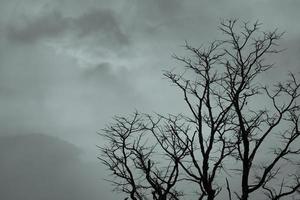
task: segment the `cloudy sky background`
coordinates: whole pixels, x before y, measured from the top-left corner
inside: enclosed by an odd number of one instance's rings
[[[266,79],[276,80],[289,71],[299,72],[300,38],[300,1],[294,0],[185,0],[29,0],[0,0],[0,178],[0,199],[12,200],[89,199],[115,199],[117,195],[110,192],[110,186],[102,180],[106,172],[96,159],[97,153],[96,144],[101,144],[101,139],[96,133],[116,114],[126,114],[136,109],[148,112],[179,113],[185,108],[180,94],[162,77],[162,70],[171,69],[178,64],[170,57],[174,53],[180,55],[184,52],[181,46],[185,40],[196,46],[223,36],[216,30],[221,19],[237,17],[243,20],[255,21],[260,20],[264,24],[263,28],[270,30],[276,28],[287,32],[280,46],[288,50],[273,58],[277,64],[274,73],[267,75]]]

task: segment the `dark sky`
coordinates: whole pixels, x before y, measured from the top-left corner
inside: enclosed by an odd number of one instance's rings
[[[278,79],[283,72],[299,71],[300,39],[300,1],[292,0],[157,0],[0,0],[0,156],[0,199],[10,200],[91,199],[115,200],[116,195],[110,192],[109,184],[102,180],[105,176],[106,172],[97,160],[97,149],[95,145],[102,142],[96,133],[116,114],[123,114],[138,110],[150,112],[177,113],[184,110],[182,98],[161,75],[163,69],[172,69],[176,64],[171,57],[172,53],[183,54],[181,46],[187,40],[196,47],[222,36],[216,29],[221,19],[238,17],[242,20],[261,21],[267,31],[276,28],[287,32],[280,46],[288,49],[275,58],[277,69],[265,79]]]

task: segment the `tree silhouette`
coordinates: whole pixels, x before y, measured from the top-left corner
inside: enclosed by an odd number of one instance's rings
[[[285,81],[274,84],[266,83],[262,76],[267,73],[273,68],[273,64],[269,64],[266,59],[271,54],[279,54],[278,42],[283,34],[276,30],[267,32],[261,31],[261,24],[257,22],[252,24],[246,23],[237,23],[237,20],[225,20],[220,23],[219,29],[224,35],[225,39],[212,42],[207,47],[195,48],[186,43],[184,47],[191,55],[187,57],[173,56],[184,65],[182,72],[167,71],[163,74],[182,92],[188,109],[181,114],[164,116],[160,114],[151,115],[135,112],[132,116],[124,117],[115,117],[114,122],[106,127],[102,135],[107,139],[108,144],[100,149],[102,153],[99,158],[108,168],[113,173],[111,181],[117,190],[127,193],[132,200],[152,199],[157,200],[185,199],[191,192],[187,190],[187,184],[196,191],[197,200],[232,199],[248,200],[252,196],[274,200],[284,199],[285,197],[299,199],[300,187],[299,161],[300,156],[299,139],[299,89],[300,85],[295,74],[290,73]]]

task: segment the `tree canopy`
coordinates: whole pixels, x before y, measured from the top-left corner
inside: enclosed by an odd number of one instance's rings
[[[183,65],[179,72],[171,71],[165,71],[164,76],[181,91],[188,109],[179,114],[145,114],[137,111],[127,116],[116,116],[100,135],[106,139],[106,145],[99,147],[101,151],[99,158],[111,173],[110,181],[113,185],[115,190],[123,192],[129,197],[125,199],[140,200],[151,199],[155,200],[204,199],[210,200],[217,199],[234,199],[247,200],[253,197],[274,200],[300,198],[300,175],[299,166],[300,162],[299,101],[299,89],[300,85],[297,74],[290,72],[284,80],[276,83],[268,82],[263,76],[272,71],[274,65],[267,59],[270,55],[282,52],[278,44],[284,34],[277,31],[263,31],[259,22],[252,23],[235,20],[225,20],[220,23],[219,29],[223,34],[224,38],[210,43],[205,47],[195,48],[186,42],[184,46],[190,56],[172,56]]]

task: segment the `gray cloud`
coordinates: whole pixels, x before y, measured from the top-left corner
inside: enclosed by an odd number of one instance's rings
[[[44,135],[29,134],[25,136],[12,136],[0,137],[0,174],[1,178],[0,183],[0,198],[8,200],[51,200],[56,199],[71,200],[80,200],[84,199],[95,200],[101,198],[106,199],[108,193],[103,185],[98,181],[104,177],[99,172],[95,166],[82,162],[79,157],[80,153],[79,149],[73,145],[57,138]],[[93,173],[87,173],[88,171]]]
[[[26,16],[21,20],[17,21],[13,21],[8,25],[6,33],[8,39],[14,42],[31,43],[45,39],[61,39],[65,37],[76,37],[73,39],[80,40],[89,37],[93,39],[100,40],[100,44],[103,42],[110,41],[114,45],[121,45],[121,46],[129,44],[129,38],[121,29],[120,24],[114,12],[110,10],[92,10],[79,16],[69,17],[71,16],[64,16],[59,10],[55,10],[46,14],[42,13],[36,16]]]
[[[86,13],[79,17],[72,20],[73,25],[74,29],[78,29],[78,34],[79,38],[82,36],[93,34],[96,34],[97,32],[104,33],[107,38],[112,41],[116,41],[118,45],[119,44],[125,45],[129,43],[129,37],[121,30],[120,23],[116,18],[115,14],[110,10],[95,10],[88,13]]]
[[[284,1],[276,0],[255,1],[230,0],[226,1],[216,0],[191,0],[187,1],[173,0],[52,0],[28,0],[24,1],[8,0],[0,0],[0,135],[4,136],[0,138],[0,176],[7,180],[1,182],[0,199],[23,199],[19,196],[32,194],[31,200],[40,200],[48,197],[54,199],[97,199],[93,196],[105,199],[116,199],[116,194],[110,191],[108,182],[101,181],[100,177],[108,171],[95,164],[97,155],[95,145],[103,142],[96,134],[113,115],[131,112],[136,109],[146,112],[174,113],[183,112],[186,108],[181,93],[166,80],[162,78],[162,70],[175,68],[179,64],[170,58],[172,53],[182,55],[186,54],[180,46],[186,40],[196,47],[222,36],[216,29],[221,18],[238,17],[243,20],[260,20],[264,23],[263,27],[272,29],[276,27],[287,32],[281,47],[289,49],[274,58],[279,67],[275,73],[266,75],[263,79],[277,79],[288,70],[299,71],[299,39],[300,25],[298,21],[300,14],[297,10],[300,2],[289,0]],[[61,138],[30,135],[32,133],[41,133]],[[89,165],[81,161],[78,157],[94,161]],[[42,177],[49,178],[49,183],[43,183]],[[45,186],[50,187],[49,191],[44,191]],[[11,190],[12,185],[16,185],[15,190]],[[4,194],[10,198],[1,198]],[[62,139],[70,143],[65,143]]]
[[[61,34],[65,32],[69,25],[69,21],[65,18],[59,12],[55,11],[55,12],[50,13],[47,15],[42,16],[35,19],[23,19],[22,22],[17,23],[19,24],[10,24],[7,28],[7,33],[6,31],[7,36],[10,40],[15,42],[18,41],[25,43],[31,43],[45,38],[49,38],[61,36]]]
[[[130,105],[142,105],[140,91],[136,90],[134,74],[130,70],[120,69],[115,72],[110,63],[104,63],[94,67],[88,68],[80,68],[75,60],[64,55],[53,54],[52,49],[42,49],[30,46],[20,47],[8,46],[5,51],[0,48],[2,52],[0,70],[0,91],[1,95],[0,102],[1,114],[0,112],[1,135],[29,132],[40,132],[64,136],[67,135],[88,133],[92,136],[102,125],[102,120],[106,118],[105,116],[134,109],[133,107],[129,106],[124,107],[123,103]],[[114,102],[114,107],[105,106]],[[123,99],[121,104],[119,99]]]
[[[132,4],[137,4],[137,9],[139,10],[138,12],[148,18],[159,20],[165,20],[165,18],[171,18],[177,16],[182,13],[184,4],[179,0],[154,0],[146,1],[148,0],[143,0],[141,1],[131,1]]]

